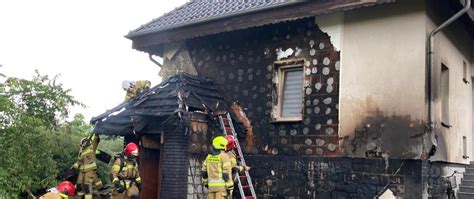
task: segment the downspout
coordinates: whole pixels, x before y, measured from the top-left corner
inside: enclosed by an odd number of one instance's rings
[[[433,55],[434,51],[434,36],[440,31],[452,23],[457,19],[467,12],[470,9],[471,5],[471,0],[465,0],[465,4],[464,8],[459,11],[432,31],[431,32],[428,39],[427,43],[428,53],[427,51],[428,57],[427,63],[428,73],[428,119],[429,130],[431,131],[435,128],[434,127],[433,104],[432,103],[434,96],[433,97],[434,83],[434,77],[433,79],[434,74],[433,65],[434,59]]]
[[[157,61],[153,58],[151,53],[149,53],[149,58],[150,60],[161,68],[163,65]]]

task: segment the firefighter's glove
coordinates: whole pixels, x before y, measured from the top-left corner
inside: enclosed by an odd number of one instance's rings
[[[125,187],[119,182],[121,181],[116,181],[115,183],[115,187],[118,193],[121,193],[125,192]]]

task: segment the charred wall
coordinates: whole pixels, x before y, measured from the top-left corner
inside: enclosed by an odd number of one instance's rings
[[[253,126],[255,144],[247,153],[258,154],[288,154],[327,156],[335,156],[339,151],[338,122],[339,52],[334,51],[329,36],[321,31],[314,23],[313,17],[306,19],[248,29],[194,39],[187,42],[187,46],[193,63],[199,75],[214,79],[218,84],[223,95],[230,101],[237,101],[243,107]],[[300,55],[291,57],[303,58],[305,81],[303,105],[303,120],[298,122],[275,123],[271,117],[276,88],[274,82],[274,63],[277,59],[276,49],[284,50],[291,48]]]

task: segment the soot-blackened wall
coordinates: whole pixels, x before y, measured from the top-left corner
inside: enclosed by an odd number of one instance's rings
[[[338,121],[339,52],[335,51],[327,34],[322,32],[314,23],[314,17],[290,22],[259,27],[193,39],[187,42],[187,47],[199,75],[208,77],[215,80],[228,101],[237,101],[242,107],[246,108],[246,113],[253,125],[255,143],[248,152],[254,154],[269,154],[274,155],[281,154],[294,155],[335,156],[339,152]],[[305,78],[302,121],[294,122],[274,123],[271,116],[273,107],[276,88],[273,79],[275,79],[274,64],[277,59],[276,48],[284,50],[291,48],[300,55],[293,54],[292,58],[303,58]]]

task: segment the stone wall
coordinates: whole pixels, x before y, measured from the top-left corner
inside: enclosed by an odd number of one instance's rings
[[[251,175],[256,182],[257,192],[260,198],[321,198],[325,199],[354,198],[359,198],[363,199],[372,198],[378,194],[382,193],[386,188],[390,189],[397,197],[408,199],[417,199],[422,198],[422,160],[410,160],[392,159],[388,160],[380,159],[350,158],[334,158],[279,156],[248,156],[247,159],[250,165],[257,165],[251,171]]]

